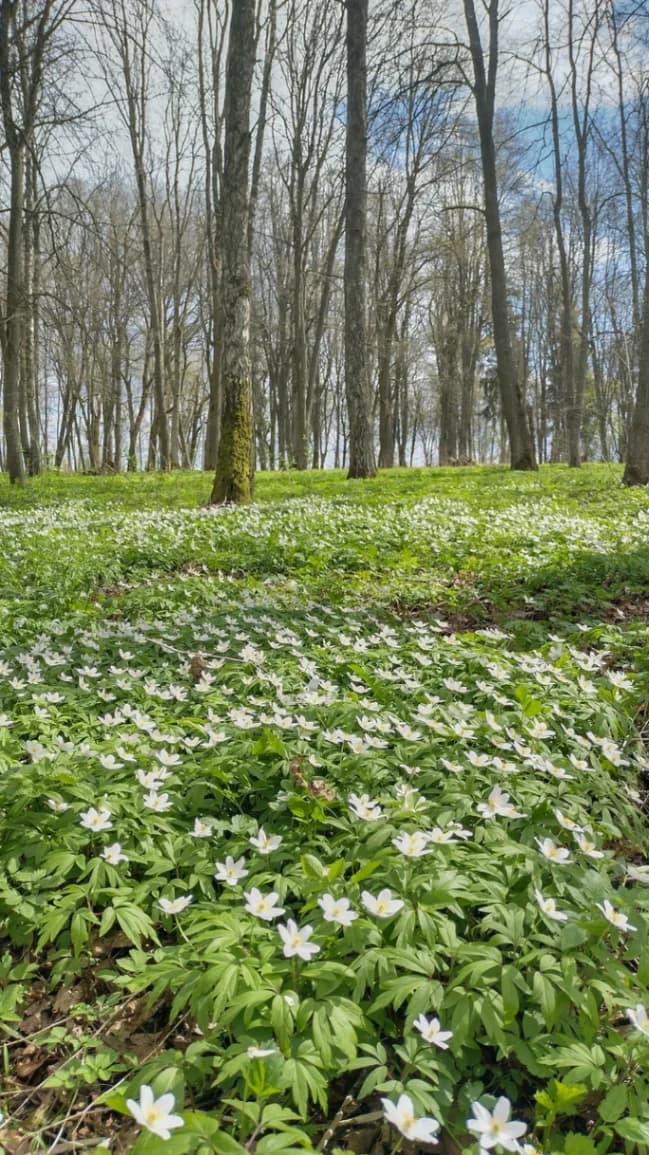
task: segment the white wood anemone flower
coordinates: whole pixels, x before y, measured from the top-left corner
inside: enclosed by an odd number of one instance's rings
[[[535,838],[539,849],[546,859],[556,864],[564,865],[570,862],[570,853],[567,848],[556,845],[552,839],[548,838],[543,839]]]
[[[628,916],[611,904],[609,900],[605,899],[603,903],[596,903],[597,906],[609,923],[618,929],[624,932],[634,931],[638,928],[629,922]]]
[[[158,904],[163,913],[170,915],[180,913],[186,909],[192,903],[192,895],[184,895],[173,899],[161,898]]]
[[[403,900],[393,897],[390,888],[383,888],[376,897],[367,891],[363,891],[361,895],[361,901],[363,906],[369,913],[382,918],[390,918],[400,910],[404,905]]]
[[[335,899],[333,895],[327,893],[317,900],[319,905],[323,912],[323,917],[326,921],[335,923],[341,926],[350,926],[353,921],[358,917],[358,912],[350,908],[350,900],[345,897]]]
[[[170,1139],[172,1130],[184,1125],[184,1120],[180,1115],[172,1114],[175,1104],[175,1096],[171,1093],[167,1093],[155,1099],[152,1088],[147,1084],[140,1086],[140,1096],[139,1101],[128,1099],[126,1104],[129,1111],[138,1124],[165,1141]]]
[[[277,928],[283,943],[283,952],[285,957],[289,958],[297,956],[305,961],[310,961],[313,955],[320,951],[320,946],[309,941],[314,929],[309,925],[299,928],[293,919],[289,919],[286,924],[278,924]]]
[[[544,915],[552,920],[562,922],[568,920],[568,915],[557,909],[556,900],[551,897],[544,897],[542,893],[537,888],[534,893],[537,904]]]
[[[253,887],[250,891],[244,892],[244,896],[247,900],[244,908],[248,913],[265,921],[271,921],[285,913],[285,908],[280,907],[275,905],[278,898],[278,892],[271,892],[265,895],[257,888]]]
[[[519,1148],[518,1140],[527,1132],[527,1125],[521,1121],[511,1120],[511,1104],[508,1098],[500,1096],[491,1112],[477,1100],[472,1103],[473,1117],[466,1122],[467,1129],[478,1138],[481,1150],[486,1150],[496,1147],[500,1147],[508,1151],[517,1152]]]
[[[449,1045],[446,1040],[453,1037],[453,1032],[449,1030],[442,1030],[439,1019],[435,1017],[429,1018],[422,1013],[414,1020],[413,1025],[425,1041],[434,1045],[441,1049],[448,1049]]]
[[[229,885],[237,885],[241,879],[247,877],[249,873],[245,866],[245,859],[241,857],[235,861],[232,856],[228,855],[223,863],[217,862],[214,876],[217,881],[221,881]]]
[[[437,1134],[440,1128],[439,1122],[434,1118],[424,1116],[417,1118],[412,1100],[407,1094],[402,1094],[396,1104],[386,1097],[381,1100],[384,1110],[384,1117],[391,1124],[407,1139],[432,1144],[437,1143]]]
[[[649,1038],[649,1013],[643,1004],[639,1003],[627,1010],[627,1018],[638,1031]]]
[[[257,849],[259,853],[268,854],[279,847],[283,840],[281,835],[267,835],[263,827],[260,827],[257,835],[250,838],[250,844]]]
[[[80,819],[81,825],[90,830],[97,831],[105,830],[111,828],[111,811],[105,807],[98,809],[91,807],[87,811],[80,814]]]

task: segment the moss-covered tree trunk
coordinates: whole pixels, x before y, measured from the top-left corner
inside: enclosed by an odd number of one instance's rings
[[[232,8],[226,75],[224,153],[221,216],[223,236],[222,291],[222,329],[223,339],[221,369],[223,404],[221,431],[211,503],[244,502],[253,498],[254,470],[250,337],[250,264],[248,240],[249,208],[250,115],[251,93],[255,62],[255,0],[239,0]]]

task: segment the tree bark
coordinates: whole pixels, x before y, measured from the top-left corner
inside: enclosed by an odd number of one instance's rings
[[[347,92],[344,285],[345,293],[345,379],[349,429],[349,478],[370,478],[376,473],[376,468],[371,423],[368,371],[366,317],[367,209],[367,65],[366,59],[368,0],[347,0],[346,56],[347,62]]]
[[[623,483],[628,486],[649,484],[649,271],[645,277],[643,306],[639,345],[638,372],[638,381],[636,397],[628,438]]]
[[[523,395],[514,361],[510,328],[507,283],[500,214],[494,133],[495,90],[498,56],[499,0],[488,0],[489,31],[488,74],[486,71],[474,0],[463,0],[474,74],[473,90],[478,121],[483,178],[487,241],[491,278],[492,317],[501,403],[508,434],[512,470],[532,470],[537,468],[533,442],[527,422]]]
[[[250,134],[250,109],[255,60],[255,0],[239,0],[232,12],[227,64],[222,210],[223,234],[223,280],[222,284],[223,330],[222,378],[223,414],[216,470],[210,503],[243,502],[253,498],[254,478],[250,333],[250,260],[248,244]]]
[[[7,248],[6,312],[3,373],[4,379],[4,429],[6,442],[7,469],[11,483],[24,484],[26,473],[22,446],[19,415],[20,397],[20,358],[24,316],[23,251],[24,167],[24,154],[21,146],[11,157],[11,178],[10,213]]]
[[[572,466],[580,465],[580,436],[581,418],[576,401],[575,390],[575,373],[573,339],[574,305],[569,262],[563,227],[563,169],[561,152],[562,148],[558,98],[552,69],[549,19],[550,13],[550,0],[545,0],[544,7],[545,70],[550,94],[550,112],[555,183],[552,199],[555,230],[559,260],[561,296],[560,343],[559,375],[561,400],[564,410],[569,462]]]
[[[2,347],[3,359],[3,421],[6,444],[6,465],[11,483],[25,484],[25,465],[21,441],[19,412],[20,396],[20,364],[24,301],[23,264],[23,244],[25,181],[25,138],[14,119],[10,47],[12,36],[16,31],[16,0],[3,0],[0,6],[0,90],[3,124],[10,168],[10,203],[7,242],[5,304]]]

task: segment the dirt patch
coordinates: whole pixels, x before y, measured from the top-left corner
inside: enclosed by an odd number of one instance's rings
[[[405,620],[423,618],[435,620],[444,634],[469,632],[488,627],[506,627],[508,623],[520,621],[545,621],[557,629],[562,621],[591,619],[600,623],[620,624],[629,623],[649,623],[649,596],[639,595],[629,595],[597,606],[587,615],[581,606],[575,608],[580,612],[571,615],[567,610],[558,614],[541,606],[513,605],[505,610],[496,607],[485,598],[476,599],[475,605],[469,605],[461,611],[453,608],[443,601],[419,601],[405,602],[396,597],[391,603],[391,610],[396,616]],[[454,583],[455,588],[465,588],[462,582]]]
[[[616,623],[629,621],[642,622],[649,622],[649,597],[638,595],[621,598],[609,606],[602,607],[599,617],[601,621]]]

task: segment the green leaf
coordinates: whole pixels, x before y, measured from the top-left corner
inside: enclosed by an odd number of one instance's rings
[[[127,1096],[122,1095],[114,1091],[109,1091],[98,1099],[96,1102],[106,1104],[112,1110],[123,1115],[130,1115],[126,1102]]]
[[[150,938],[158,942],[152,922],[148,915],[139,908],[130,903],[115,907],[115,915],[118,923],[124,934],[138,948],[143,938]]]
[[[283,995],[278,994],[274,996],[271,1007],[271,1024],[275,1035],[284,1053],[288,1053],[290,1049],[290,1039],[293,1033],[294,1027],[294,1020],[290,1008]]]
[[[627,1089],[623,1084],[619,1084],[611,1089],[600,1104],[598,1108],[599,1116],[606,1122],[614,1122],[619,1119],[627,1108],[628,1096]]]
[[[564,1142],[564,1147],[565,1155],[597,1155],[597,1148],[593,1140],[589,1137],[579,1133],[571,1132],[566,1135]]]
[[[79,955],[82,948],[88,940],[88,929],[86,919],[83,911],[76,911],[72,917],[70,927],[70,936],[75,956]]]
[[[258,756],[268,754],[276,754],[287,758],[287,752],[285,744],[279,736],[266,726],[259,737],[252,745],[252,754]]]
[[[376,871],[384,865],[382,859],[371,859],[349,878],[351,883],[358,883],[364,881],[376,873]]]
[[[569,922],[562,928],[560,940],[562,951],[569,951],[579,946],[588,941],[588,933],[574,922]]]
[[[309,853],[301,855],[300,860],[303,871],[307,877],[320,881],[326,876],[327,871],[323,864],[315,855]]]
[[[256,1155],[275,1155],[280,1152],[284,1155],[302,1155],[304,1149],[313,1150],[308,1136],[294,1127],[281,1134],[266,1135],[256,1143],[255,1148]],[[299,1146],[295,1146],[296,1141],[299,1142]]]
[[[649,1143],[649,1120],[631,1117],[626,1118],[614,1123],[614,1129],[616,1133],[625,1139],[646,1147]]]
[[[554,1022],[556,1006],[556,995],[555,988],[551,981],[538,971],[534,973],[533,982],[533,986],[534,992],[540,1004],[544,1019],[547,1026],[551,1026]]]
[[[226,1132],[220,1130],[213,1136],[214,1146],[214,1150],[221,1155],[249,1155],[249,1151],[234,1139],[231,1135]]]
[[[164,1141],[164,1149],[165,1155],[186,1155],[195,1150],[195,1138],[183,1128],[172,1133],[169,1139]],[[160,1138],[150,1132],[142,1131],[131,1150],[131,1155],[161,1155]]]
[[[555,1110],[557,1114],[564,1114],[573,1111],[577,1103],[581,1101],[587,1093],[587,1086],[578,1083],[572,1084],[553,1079],[549,1085],[549,1089],[553,1102]]]
[[[520,980],[520,974],[516,968],[509,963],[503,969],[501,976],[501,989],[505,1014],[505,1021],[510,1022],[514,1019],[519,1010],[520,1002],[517,985]]]
[[[194,1134],[202,1138],[210,1140],[219,1132],[219,1125],[216,1119],[204,1112],[185,1112],[183,1115],[186,1127]]]
[[[384,1082],[389,1074],[386,1066],[377,1066],[367,1075],[358,1093],[358,1097],[361,1101],[373,1093],[376,1087]]]
[[[340,858],[330,865],[327,870],[327,880],[331,883],[341,876],[344,872],[348,864],[346,858]]]
[[[102,937],[111,929],[114,924],[116,915],[115,908],[109,905],[103,912],[98,931],[99,936]]]
[[[348,1060],[353,1060],[357,1053],[357,1036],[351,1021],[349,1012],[341,1007],[334,1006],[331,1010],[330,1017],[333,1039],[337,1048],[341,1050]]]

